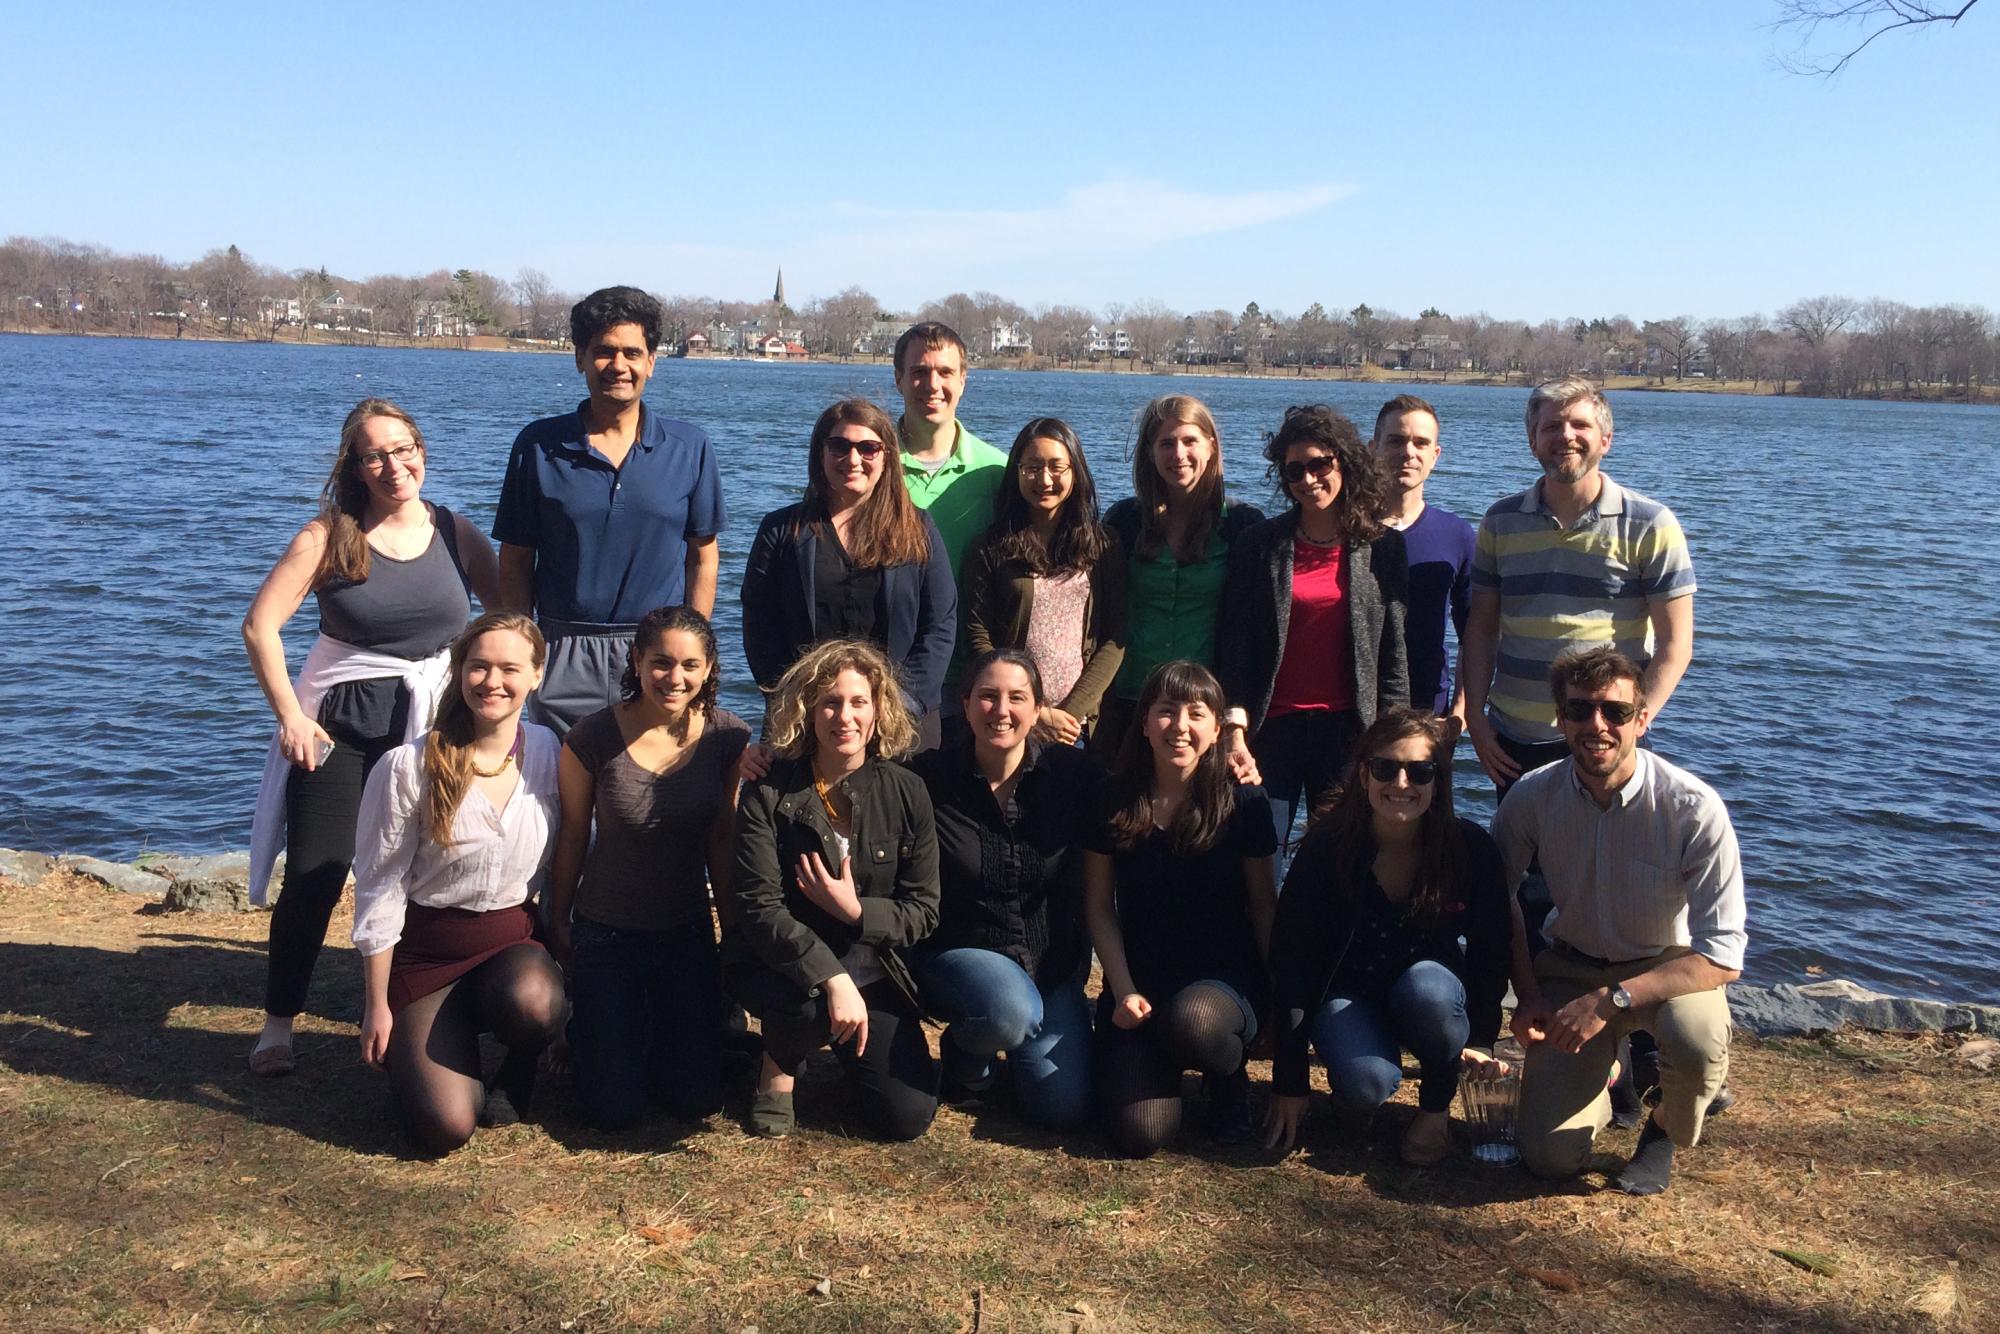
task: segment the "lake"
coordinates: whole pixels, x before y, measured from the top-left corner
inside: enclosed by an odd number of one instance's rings
[[[1607,473],[1673,507],[1687,531],[1699,584],[1695,664],[1653,734],[1658,751],[1709,780],[1728,801],[1742,844],[1751,905],[1749,977],[1765,983],[1837,975],[1901,993],[2000,1003],[2000,752],[1988,734],[2000,641],[2000,600],[1981,580],[2000,554],[2000,412],[1982,408],[1657,393],[1614,394],[1617,431]],[[0,845],[128,858],[146,850],[209,851],[243,847],[271,719],[245,661],[237,625],[261,578],[315,505],[345,412],[362,396],[391,397],[417,417],[431,445],[426,495],[489,525],[509,444],[526,420],[573,408],[584,392],[570,359],[557,356],[0,335],[0,459],[17,506],[0,586],[0,728],[9,780],[0,814]],[[809,425],[827,401],[855,392],[895,401],[886,367],[661,361],[647,402],[705,427],[720,449],[728,506],[718,616],[727,706],[753,717],[760,711],[742,663],[734,593],[757,518],[801,492]],[[1129,450],[1137,411],[1154,393],[1197,393],[1217,414],[1232,493],[1271,506],[1258,449],[1289,403],[1329,401],[1367,428],[1394,386],[974,370],[960,417],[1000,448],[1034,414],[1063,415],[1083,436],[1104,504],[1130,492]],[[1527,390],[1423,386],[1442,414],[1445,447],[1428,498],[1471,519],[1536,476],[1521,418]],[[1464,814],[1488,819],[1493,797],[1466,743],[1459,750],[1455,793]],[[295,667],[316,623],[309,604],[287,633]]]

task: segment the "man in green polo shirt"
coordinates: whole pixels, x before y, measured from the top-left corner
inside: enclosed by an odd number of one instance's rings
[[[973,434],[956,419],[966,378],[967,348],[961,337],[945,324],[927,321],[914,325],[900,336],[894,349],[894,380],[906,408],[899,423],[902,439],[901,459],[907,490],[917,507],[927,511],[943,538],[954,578],[958,578],[970,546],[995,519],[995,497],[1005,473],[1006,454]],[[941,713],[948,718],[961,712],[958,685],[965,657],[963,630],[947,672]]]

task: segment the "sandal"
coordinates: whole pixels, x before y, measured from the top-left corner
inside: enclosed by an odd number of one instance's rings
[[[247,1065],[252,1074],[262,1077],[274,1077],[293,1074],[297,1067],[293,1049],[290,1044],[277,1044],[255,1049],[247,1056]]]
[[[1455,1152],[1448,1113],[1419,1113],[1406,1130],[1401,1143],[1400,1156],[1405,1164],[1418,1167],[1427,1167],[1437,1164]]]

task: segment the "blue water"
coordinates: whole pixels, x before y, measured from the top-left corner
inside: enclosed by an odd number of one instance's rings
[[[2000,1002],[2000,764],[1991,732],[2000,607],[1988,581],[2000,552],[2000,411],[1940,406],[1638,393],[1619,395],[1611,475],[1673,506],[1689,534],[1699,583],[1696,663],[1653,735],[1660,751],[1709,779],[1730,803],[1751,888],[1751,977],[1803,981],[1809,967],[1903,992]],[[488,523],[511,438],[527,419],[573,408],[583,391],[570,360],[558,356],[0,336],[0,452],[11,510],[0,588],[0,735],[8,784],[0,803],[0,845],[110,855],[242,847],[270,718],[244,660],[237,624],[263,574],[314,507],[345,411],[363,395],[390,396],[416,415],[431,444],[426,495]],[[723,537],[719,619],[728,706],[757,713],[740,659],[734,591],[757,518],[799,494],[811,418],[829,400],[854,391],[894,400],[886,368],[662,361],[647,401],[706,427],[722,453],[731,522]],[[1390,390],[1364,384],[974,371],[961,416],[998,446],[1030,415],[1062,414],[1082,433],[1105,503],[1130,491],[1128,452],[1136,412],[1149,395],[1184,388],[1215,409],[1236,493],[1269,504],[1256,449],[1289,403],[1328,400],[1366,426]],[[1447,444],[1429,498],[1471,518],[1535,476],[1520,418],[1526,391],[1432,386]],[[1461,746],[1456,796],[1469,815],[1490,816],[1491,789]],[[310,606],[288,634],[295,664],[314,627]]]

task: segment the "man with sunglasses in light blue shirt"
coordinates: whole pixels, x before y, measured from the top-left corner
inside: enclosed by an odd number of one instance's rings
[[[1638,665],[1614,648],[1604,646],[1559,657],[1548,677],[1569,758],[1523,775],[1502,801],[1492,827],[1512,886],[1538,861],[1555,906],[1547,927],[1551,943],[1533,962],[1538,994],[1520,996],[1513,1020],[1515,1034],[1528,1048],[1517,1127],[1523,1159],[1538,1176],[1575,1176],[1588,1162],[1595,1134],[1612,1119],[1606,1084],[1620,1039],[1640,1029],[1654,1034],[1660,1050],[1660,1092],[1630,1162],[1613,1183],[1629,1194],[1654,1194],[1666,1189],[1676,1149],[1694,1145],[1727,1077],[1730,1015],[1723,987],[1740,976],[1747,939],[1744,884],[1736,838],[1724,803],[1709,785],[1638,745],[1649,722]]]

